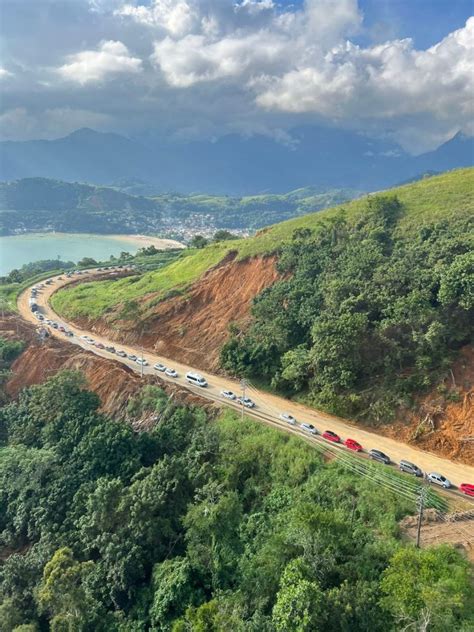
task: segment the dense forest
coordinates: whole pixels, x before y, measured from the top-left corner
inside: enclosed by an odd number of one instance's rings
[[[359,196],[362,192],[352,189],[319,189],[310,187],[279,195],[262,195],[243,197],[167,194],[151,197],[131,195],[116,188],[77,183],[71,183],[43,178],[27,178],[11,182],[0,182],[0,234],[7,235],[19,230],[35,231],[48,230],[67,232],[112,233],[170,233],[184,226],[199,226],[213,228],[254,229],[331,206]]]
[[[105,233],[134,233],[159,229],[161,225],[161,215],[156,203],[145,197],[131,196],[112,188],[95,186],[78,183],[70,183],[42,178],[26,178],[18,181],[0,183],[0,234],[7,235],[19,230],[35,231],[50,230],[66,232]]]
[[[235,373],[263,377],[275,387],[304,398],[313,405],[343,416],[368,419],[375,423],[390,420],[401,405],[410,405],[414,395],[429,387],[449,367],[455,352],[472,339],[474,316],[474,257],[472,249],[472,220],[464,215],[426,219],[404,231],[399,225],[405,209],[395,195],[368,197],[362,212],[348,217],[343,209],[313,229],[302,227],[295,230],[292,239],[280,247],[278,267],[283,279],[262,292],[254,301],[251,327],[241,330],[236,322],[231,325],[231,337],[220,353],[223,367]]]
[[[229,412],[211,419],[203,409],[175,404],[158,387],[148,386],[130,401],[125,417],[114,421],[98,413],[99,398],[87,389],[80,373],[62,372],[42,385],[32,386],[0,410],[0,600],[1,632],[74,632],[166,632],[318,632],[359,632],[405,629],[456,632],[472,630],[474,607],[468,564],[457,550],[444,545],[421,551],[400,539],[397,522],[413,508],[403,495],[395,495],[333,462],[327,463],[303,441],[239,418]],[[146,414],[155,420],[152,429],[134,433],[131,423]]]

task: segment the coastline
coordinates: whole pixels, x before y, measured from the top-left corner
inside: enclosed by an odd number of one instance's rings
[[[11,235],[0,235],[3,238],[9,237],[37,238],[39,239],[51,237],[97,237],[105,239],[110,239],[122,241],[126,243],[132,244],[138,248],[145,247],[152,245],[161,250],[178,248],[183,249],[187,247],[183,244],[175,240],[140,234],[123,234],[83,233],[52,231],[29,231]]]
[[[175,240],[143,235],[108,234],[107,235],[103,235],[103,237],[108,238],[118,239],[128,243],[131,243],[140,247],[146,247],[153,245],[160,250],[172,249],[176,248],[183,249],[187,246]]]

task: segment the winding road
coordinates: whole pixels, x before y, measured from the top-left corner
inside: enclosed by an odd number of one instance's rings
[[[372,432],[344,420],[287,400],[282,397],[256,390],[250,384],[246,393],[256,404],[256,409],[245,409],[245,415],[292,433],[296,434],[308,441],[321,451],[323,450],[347,463],[349,467],[357,467],[358,459],[348,457],[352,452],[342,445],[330,444],[320,436],[311,436],[298,425],[305,422],[314,425],[320,433],[328,429],[334,431],[344,440],[349,437],[359,442],[364,448],[364,452],[359,454],[361,466],[367,458],[367,451],[374,448],[384,451],[396,465],[402,458],[415,463],[425,472],[438,472],[447,477],[453,485],[458,486],[462,483],[474,483],[474,467],[451,461],[412,446]],[[143,368],[143,373],[156,375],[165,380],[176,382],[202,397],[239,410],[241,406],[222,397],[221,391],[230,390],[238,395],[242,394],[240,384],[234,380],[202,371],[196,367],[190,367],[147,351],[143,351],[143,357],[150,365]],[[48,327],[51,334],[64,341],[79,346],[92,353],[121,363],[140,373],[142,369],[137,363],[107,352],[82,340],[81,336],[88,335],[96,342],[142,357],[141,351],[127,345],[120,345],[92,332],[82,330],[65,321],[53,311],[49,303],[50,296],[61,287],[78,280],[89,280],[104,273],[97,270],[91,270],[79,277],[53,277],[53,282],[42,289],[36,298],[40,313],[68,329],[74,333],[74,337],[68,337],[52,327]],[[37,326],[40,324],[28,305],[32,288],[27,288],[18,298],[18,307],[21,317]],[[205,388],[189,385],[185,379],[185,374],[190,370],[198,372],[207,380],[209,386]],[[179,378],[171,378],[153,369],[153,365],[158,362],[175,369]],[[291,426],[278,418],[282,412],[289,413],[296,418],[298,426]],[[455,489],[452,493],[461,495]],[[388,466],[379,466],[385,470]]]

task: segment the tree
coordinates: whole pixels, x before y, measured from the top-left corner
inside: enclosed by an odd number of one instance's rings
[[[381,582],[381,588],[383,593],[382,604],[406,630],[421,631],[428,630],[443,632],[460,630],[462,622],[469,615],[474,618],[474,600],[468,562],[454,549],[445,545],[436,548],[424,549],[402,548],[393,556],[388,567],[384,572]]]
[[[83,267],[92,267],[98,265],[98,263],[94,258],[90,257],[85,257],[79,261],[78,262],[78,266]]]
[[[87,590],[87,579],[94,567],[93,561],[79,562],[75,560],[71,549],[65,547],[57,550],[45,567],[42,582],[38,591],[38,601],[40,609],[51,617],[51,630],[61,632],[79,632],[85,628],[87,624],[92,624],[98,615],[98,605]]]
[[[324,594],[317,583],[306,578],[308,573],[304,563],[300,557],[291,561],[285,569],[282,576],[279,590],[273,612],[273,622],[277,632],[316,632],[325,629]]]
[[[216,242],[238,239],[238,235],[235,235],[229,231],[221,229],[215,232],[213,237],[213,241]]]
[[[204,248],[209,242],[210,241],[201,235],[194,235],[190,241],[189,244],[190,247],[200,249]]]

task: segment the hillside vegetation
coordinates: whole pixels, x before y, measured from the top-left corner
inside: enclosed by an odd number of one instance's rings
[[[20,230],[53,230],[67,232],[130,233],[160,232],[167,234],[175,234],[201,226],[209,231],[215,228],[245,229],[251,230],[293,217],[320,210],[359,196],[362,192],[352,189],[322,189],[308,187],[280,195],[260,195],[244,197],[166,194],[150,197],[131,195],[116,188],[58,181],[44,178],[27,178],[17,181],[0,183],[0,234],[8,234]]]
[[[251,239],[216,244],[196,252],[188,252],[160,271],[133,278],[89,284],[60,292],[53,299],[53,307],[66,318],[99,318],[121,302],[142,300],[142,317],[159,300],[182,292],[205,271],[231,253],[239,259],[276,252],[282,279],[255,297],[250,323],[227,323],[231,335],[221,352],[222,367],[235,374],[253,376],[316,406],[341,415],[382,423],[391,419],[400,406],[412,406],[414,395],[431,386],[449,367],[457,349],[471,341],[474,312],[474,291],[472,170],[462,170],[420,182],[327,211],[270,227]]]
[[[37,231],[52,230],[65,232],[134,233],[159,229],[161,222],[161,214],[155,202],[147,198],[131,196],[111,188],[64,182],[42,178],[28,178],[18,181],[0,183],[0,234],[7,235],[19,230]]]
[[[394,632],[403,628],[421,629],[428,620],[431,632],[467,632],[472,622],[473,604],[468,562],[450,545],[418,550],[400,538],[397,521],[415,509],[409,495],[395,493],[400,482],[396,473],[387,488],[323,458],[302,441],[227,413],[211,423],[203,409],[180,406],[156,386],[148,386],[129,402],[126,418],[111,420],[98,412],[99,397],[87,390],[81,374],[63,372],[42,385],[23,390],[18,400],[0,408],[0,618],[2,632],[68,631],[95,632],[184,632],[188,630],[207,632],[342,632]],[[136,433],[130,425],[145,416],[159,420],[149,431]]]

